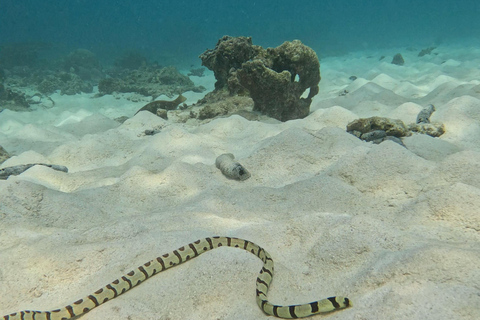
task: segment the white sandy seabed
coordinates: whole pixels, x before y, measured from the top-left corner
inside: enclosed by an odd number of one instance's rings
[[[308,118],[282,123],[250,122],[237,115],[196,126],[169,122],[145,111],[120,124],[112,119],[121,115],[132,116],[144,103],[106,97],[91,99],[92,95],[53,96],[57,106],[26,113],[5,111],[0,114],[0,145],[15,155],[1,166],[40,162],[68,166],[69,174],[39,166],[0,182],[0,315],[22,310],[52,310],[74,302],[147,261],[205,236],[222,235],[244,238],[257,243],[270,252],[276,262],[276,275],[268,297],[275,304],[299,304],[339,294],[350,298],[354,307],[317,318],[343,319],[480,319],[480,47],[437,47],[436,53],[419,58],[416,51],[402,52],[406,62],[403,67],[389,64],[395,51],[370,53],[360,52],[341,57],[323,59],[321,89],[312,104]],[[258,258],[241,250],[221,248],[153,277],[134,289],[84,315],[81,320],[122,319],[268,319],[255,304],[255,280],[262,263]],[[362,141],[344,131],[347,123],[360,117],[384,116],[414,123],[419,110],[431,103],[437,108],[431,119],[445,124],[446,132],[440,139],[418,134],[404,139],[407,148],[389,141],[376,145]],[[217,155],[230,151],[253,175],[243,182],[226,179],[214,165]],[[141,135],[144,130],[162,127],[161,132],[153,136]],[[211,88],[215,79],[211,76],[196,79]],[[359,77],[354,81],[347,79],[352,75]]]

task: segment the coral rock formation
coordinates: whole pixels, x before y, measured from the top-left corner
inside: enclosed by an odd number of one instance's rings
[[[246,118],[250,118],[245,114],[253,114],[252,109],[253,111],[253,101],[250,97],[242,95],[231,95],[225,90],[214,90],[198,101],[198,105],[203,106],[198,112],[197,118],[200,120],[210,119],[219,116],[227,116],[233,114],[240,114]],[[254,113],[256,116],[259,113]]]
[[[443,124],[435,122],[436,123],[430,123],[430,117],[436,110],[433,104],[430,104],[419,112],[417,116],[416,122],[414,125],[413,123],[408,126],[409,131],[425,134],[434,137],[438,137],[445,133],[445,128]]]
[[[219,39],[214,49],[209,49],[199,56],[202,61],[202,65],[213,71],[216,79],[215,88],[218,90],[226,87],[228,78],[232,76],[231,73],[240,68],[244,62],[254,58],[263,49],[259,46],[253,45],[251,37],[235,37],[225,36]]]
[[[320,80],[320,66],[318,58],[315,52],[298,40],[284,43],[278,47],[265,49],[252,44],[251,38],[243,37],[234,38],[234,37],[225,36],[218,41],[215,49],[206,51],[200,56],[203,65],[213,71],[217,80],[215,90],[227,90],[232,94],[243,94],[248,92],[254,103],[254,111],[258,111],[281,121],[302,118],[308,115],[311,99],[319,92],[318,84]],[[300,98],[308,88],[308,97]]]
[[[136,114],[141,111],[148,111],[154,114],[157,114],[159,108],[160,109],[169,110],[173,110],[177,108],[179,104],[184,102],[187,99],[182,95],[180,94],[175,100],[171,101],[161,100],[153,101],[149,103],[140,109],[134,114]]]
[[[414,132],[428,135],[434,137],[438,137],[445,133],[445,126],[441,123],[430,123],[429,119],[431,115],[435,110],[434,106],[431,104],[421,110],[417,117],[416,122],[408,125],[408,127],[400,120],[381,117],[375,117],[356,119],[348,124],[346,130],[350,133],[365,141],[369,142],[380,143],[386,140],[392,140],[404,146],[401,137],[410,136]]]

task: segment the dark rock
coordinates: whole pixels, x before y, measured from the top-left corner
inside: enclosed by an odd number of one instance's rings
[[[429,56],[433,50],[437,48],[435,47],[429,47],[424,49],[423,49],[419,52],[418,57],[421,57],[428,54]]]
[[[391,63],[396,65],[400,65],[400,66],[404,65],[405,62],[401,54],[399,53],[397,53],[393,58]]]
[[[0,164],[2,163],[9,158],[10,158],[10,156],[5,149],[1,146],[0,147]]]
[[[349,80],[354,81],[357,79],[357,78],[358,77],[353,75],[349,77]]]

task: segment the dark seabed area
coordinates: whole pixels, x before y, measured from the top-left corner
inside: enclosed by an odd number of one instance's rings
[[[0,15],[0,35],[1,57],[5,55],[5,46],[22,43],[33,55],[17,58],[58,58],[76,49],[87,49],[96,54],[102,64],[109,64],[126,52],[134,51],[163,65],[189,66],[199,64],[198,55],[208,48],[212,48],[220,36],[251,36],[254,43],[266,47],[275,47],[286,41],[298,39],[315,50],[320,56],[337,55],[361,49],[372,49],[393,46],[422,46],[437,45],[443,42],[478,40],[480,28],[480,3],[473,0],[452,1],[376,0],[361,1],[341,0],[317,1],[313,0],[296,2],[283,0],[273,1],[178,1],[76,0],[68,1],[42,0],[2,0]]]

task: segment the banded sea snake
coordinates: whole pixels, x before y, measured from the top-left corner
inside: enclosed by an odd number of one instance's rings
[[[85,313],[102,304],[120,295],[158,273],[187,261],[209,250],[224,246],[239,248],[252,253],[262,260],[264,264],[256,280],[256,300],[259,307],[265,314],[287,319],[308,317],[316,314],[330,312],[351,306],[348,298],[337,296],[299,305],[281,306],[271,304],[267,299],[267,293],[274,274],[274,263],[269,253],[258,245],[250,241],[231,237],[210,237],[196,241],[148,262],[142,265],[93,293],[62,308],[50,311],[37,311],[27,310],[3,316],[3,320],[59,320],[70,319]]]

